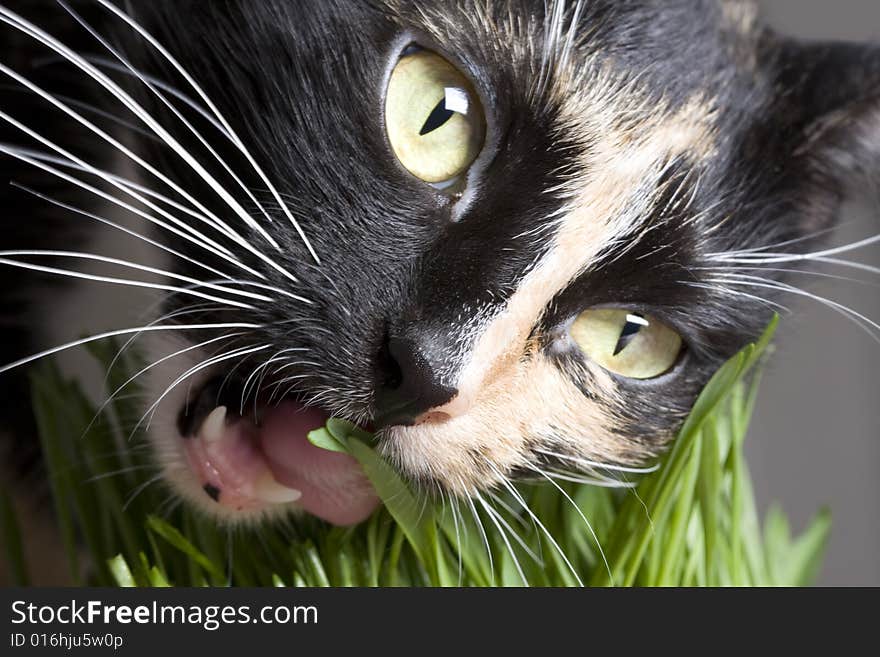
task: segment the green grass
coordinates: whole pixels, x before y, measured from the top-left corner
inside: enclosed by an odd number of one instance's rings
[[[131,438],[117,427],[133,426],[141,415],[135,394],[114,400],[99,421],[92,423],[96,410],[75,384],[63,380],[52,364],[45,364],[33,377],[33,395],[61,535],[73,581],[85,585],[159,586],[174,585],[347,586],[512,586],[635,585],[639,586],[806,585],[816,576],[830,526],[829,513],[820,512],[801,535],[793,539],[784,514],[774,506],[760,523],[742,447],[758,390],[757,366],[775,330],[775,320],[762,338],[725,364],[707,385],[658,470],[642,478],[635,489],[618,490],[573,484],[528,484],[482,496],[491,512],[477,500],[473,511],[463,502],[457,513],[414,492],[371,448],[372,436],[339,419],[310,434],[313,444],[350,453],[360,462],[386,504],[365,522],[355,528],[334,528],[310,518],[258,530],[217,528],[211,521],[179,506],[168,511],[168,491],[159,483],[145,485],[155,473],[137,435]],[[0,496],[0,521],[7,564],[18,583],[29,581],[16,519],[7,499]],[[131,361],[112,368],[108,387],[116,390],[140,364]],[[109,342],[92,351],[106,367],[117,351]],[[528,504],[535,517],[525,512],[513,492]]]

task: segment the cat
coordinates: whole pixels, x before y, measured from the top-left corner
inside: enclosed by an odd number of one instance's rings
[[[0,132],[6,332],[0,390],[10,408],[28,409],[24,367],[78,335],[55,314],[74,292],[44,281],[76,277],[85,290],[137,285],[153,294],[129,300],[142,319],[113,333],[146,357],[144,422],[162,479],[177,494],[223,523],[254,523],[300,510],[345,526],[370,515],[378,501],[353,459],[311,446],[305,434],[336,415],[377,432],[379,449],[407,478],[427,490],[464,496],[517,479],[571,473],[609,484],[641,471],[667,447],[711,373],[764,328],[788,286],[778,264],[808,257],[833,226],[846,191],[876,183],[880,152],[880,46],[790,40],[762,25],[753,2],[734,0],[539,2],[524,0],[269,0],[112,2],[107,0],[0,4],[5,44]],[[25,412],[4,414],[19,472],[38,462],[31,417]],[[107,234],[122,235],[125,246],[99,252]]]

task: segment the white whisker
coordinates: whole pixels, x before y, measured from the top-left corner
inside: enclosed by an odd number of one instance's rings
[[[524,573],[512,547],[502,526],[495,518],[496,512],[491,508],[479,494],[475,490],[474,495],[484,509],[485,509],[490,520],[498,530],[501,538],[513,562],[515,568],[524,586],[528,587],[529,583]]]
[[[569,473],[554,471],[552,473],[555,479],[602,488],[624,489],[633,488],[637,485],[635,482],[587,477],[576,473]]]
[[[849,244],[804,254],[776,253],[746,254],[727,255],[722,253],[714,258],[720,260],[732,260],[752,263],[756,262],[770,264],[777,262],[794,262],[802,260],[812,260],[836,255],[865,247],[873,244],[880,243],[880,234],[878,234]]]
[[[147,324],[149,327],[178,317],[214,311],[223,311],[224,307],[211,304],[197,304],[188,306],[184,309],[163,314]],[[128,348],[140,337],[141,333],[133,333],[118,350],[106,368],[104,382],[105,386],[109,382],[110,373],[117,362],[123,355]]]
[[[594,468],[611,471],[622,472],[634,474],[649,474],[659,470],[659,464],[648,467],[636,467],[607,464],[583,458],[560,453],[538,448],[537,447],[534,451],[542,454],[577,463],[590,468]]]
[[[295,219],[281,197],[277,190],[257,163],[244,144],[207,95],[188,72],[151,34],[129,15],[107,0],[97,0],[100,4],[124,21],[161,54],[190,85],[226,130],[233,143],[246,158],[272,194],[280,207],[292,224],[303,241],[316,263],[320,265],[320,259],[299,224]]]
[[[10,185],[56,206],[102,223],[182,259],[225,279],[229,279],[228,275],[195,259],[185,255],[157,241],[110,220],[43,194],[22,184],[12,181]]]
[[[163,284],[91,274],[19,261],[0,257],[0,265],[8,266],[38,272],[97,282],[140,288],[170,291],[245,309],[254,309],[251,305],[241,302],[231,300],[190,289]]]
[[[697,271],[708,271],[723,274],[731,272],[739,272],[756,271],[789,274],[800,274],[822,278],[854,283],[876,287],[879,285],[865,280],[810,270],[759,266],[731,265],[724,266],[704,267],[693,267],[692,270]],[[869,270],[872,268],[865,266]],[[876,272],[880,272],[879,268]]]
[[[497,509],[492,509],[495,511],[497,519],[506,527],[510,534],[514,539],[528,555],[531,558],[542,567],[544,567],[543,559],[537,554],[534,551],[514,529]],[[497,504],[499,497],[490,491],[485,491]],[[510,513],[510,506],[505,504],[502,508]],[[524,529],[528,529],[528,525],[521,524]],[[514,513],[513,517],[519,519],[518,514]]]
[[[152,418],[152,415],[158,407],[162,400],[169,394],[182,382],[201,371],[216,364],[233,358],[242,357],[270,348],[270,345],[262,345],[255,347],[243,347],[221,355],[212,357],[189,369],[173,381],[165,390],[148,408],[144,414],[135,426],[132,432],[132,436],[136,433],[148,416]],[[149,427],[149,421],[146,426]]]
[[[99,70],[55,38],[12,11],[0,5],[0,21],[7,23],[53,50],[89,76],[114,96],[142,121],[176,153],[250,228],[258,232],[280,252],[280,247],[265,231],[194,157],[141,106],[125,91]],[[254,247],[215,215],[208,213],[218,226],[222,226],[235,241],[281,273],[296,283],[296,279],[290,272],[264,253]],[[202,205],[199,209],[207,210]],[[82,121],[88,121],[81,117]]]
[[[95,169],[84,163],[88,172],[100,177],[161,215],[187,232],[182,232],[147,213],[109,194],[34,158],[27,155],[19,149],[0,143],[0,153],[5,153],[53,175],[131,212],[206,250],[260,278],[266,278],[262,274],[242,263],[232,256],[232,252],[154,204],[147,199],[121,184],[104,177],[99,170]],[[0,112],[0,118],[4,113]]]
[[[125,512],[128,508],[139,495],[151,485],[159,482],[164,477],[163,473],[159,473],[159,474],[145,481],[136,488],[122,506],[122,511]]]
[[[42,161],[93,175],[111,184],[124,193],[141,201],[139,196],[130,192],[134,191],[155,199],[208,225],[215,227],[213,223],[202,214],[168,197],[149,187],[89,164],[84,166],[66,158],[60,158],[43,151],[33,150],[9,144],[3,144],[8,148],[13,149],[19,153]],[[187,224],[177,219],[177,224],[196,235],[205,239],[203,235],[197,232]],[[227,248],[218,246],[228,253],[232,253]],[[60,147],[53,150],[61,151]]]
[[[609,580],[612,586],[614,586],[614,578],[605,554],[597,535],[594,529],[580,508],[565,490],[554,481],[549,475],[539,468],[533,466],[532,469],[541,475],[564,496],[576,511],[586,525],[596,544],[604,564],[609,576]]]
[[[880,275],[880,268],[862,263],[835,258],[831,258],[822,256],[813,258],[810,260],[817,262],[836,265],[846,267]]]
[[[755,295],[736,290],[720,285],[716,285],[704,283],[699,283],[691,281],[678,281],[678,283],[687,286],[702,289],[710,290],[714,292],[720,293],[726,296],[731,295],[745,298],[756,301],[776,310],[783,313],[791,313],[789,308],[774,301]]]
[[[244,415],[244,407],[248,392],[252,382],[254,381],[261,371],[265,372],[265,369],[269,367],[272,363],[287,360],[282,354],[293,351],[298,352],[308,350],[301,348],[287,348],[279,351],[274,354],[268,359],[261,364],[257,366],[245,380],[242,387],[240,407],[240,415]]]
[[[227,237],[237,241],[244,241],[234,230],[218,218],[181,187],[127,147],[48,92],[0,62],[0,71],[13,79],[69,116],[143,168],[203,212],[204,214],[193,215]],[[18,121],[4,115],[3,118],[27,134],[74,161],[83,162],[76,158],[53,143],[41,138],[37,133]]]
[[[121,126],[130,131],[146,139],[161,143],[161,141],[156,136],[133,122],[124,119],[89,103],[61,94],[54,94],[55,98],[69,106],[78,108],[83,111]],[[13,92],[26,93],[30,90],[19,85],[7,84],[0,84],[0,89],[8,90]]]
[[[880,342],[880,324],[858,312],[848,307],[831,300],[784,283],[773,282],[768,280],[753,276],[729,274],[723,278],[713,280],[720,283],[758,287],[782,291],[812,299],[853,320],[858,326],[864,330],[876,341]]]
[[[83,55],[84,59],[97,66],[130,76],[135,76],[147,80],[155,87],[175,97],[201,116],[226,138],[232,141],[232,137],[220,123],[203,107],[190,97],[168,83],[133,66],[130,63],[124,66],[109,58],[96,55]]]
[[[201,342],[197,343],[176,351],[161,358],[149,364],[130,377],[110,394],[100,406],[97,411],[95,417],[98,417],[123,389],[147,372],[165,362],[190,351],[201,348],[213,343],[223,340],[227,340],[233,337],[241,336],[246,334],[242,332],[236,332],[234,333],[226,334]]]
[[[12,181],[11,185],[55,205],[117,229],[135,238],[143,241],[217,275],[221,277],[222,280],[201,282],[221,287],[234,284],[243,285],[269,291],[309,304],[314,303],[306,298],[279,287],[260,282],[233,278],[226,273],[209,266],[202,262],[181,253],[126,227],[72,205],[67,204],[40,193],[30,188]]]
[[[491,579],[491,586],[496,586],[496,580],[494,562],[491,547],[488,537],[472,498],[468,494],[464,498],[470,509],[486,549],[489,563],[489,568]]]
[[[461,531],[459,520],[458,499],[451,495],[449,507],[453,520],[457,549],[458,575],[458,586],[461,587],[463,580],[463,551]]]
[[[835,230],[834,228],[827,228],[807,235],[778,242],[745,249],[728,251],[714,252],[706,254],[708,258],[735,257],[742,255],[762,252],[771,249],[775,249],[807,241],[814,240]]]
[[[166,97],[134,68],[122,54],[111,46],[103,37],[63,0],[56,0],[67,12],[121,63],[127,68],[155,95],[160,99],[210,153],[221,166],[231,177],[257,207],[268,221],[272,224],[272,219],[250,190],[232,170],[211,145],[207,141]]]
[[[95,262],[99,262],[128,268],[169,278],[173,280],[178,280],[196,286],[215,290],[260,301],[271,302],[275,300],[271,297],[228,286],[224,287],[214,283],[197,279],[187,276],[122,259],[90,253],[54,250],[9,250],[0,252],[0,257],[32,256],[37,257],[51,257],[81,259]],[[216,301],[228,301],[224,299],[212,299]]]
[[[248,329],[259,329],[263,325],[250,323],[208,323],[204,324],[148,326],[115,330],[72,341],[31,355],[0,367],[0,374],[26,364],[71,348],[90,343],[98,340],[141,332],[162,331],[185,331],[192,330],[237,328]]]
[[[512,518],[525,530],[529,530],[529,523],[509,504],[500,496],[492,491],[487,491],[487,493],[497,505],[509,513]],[[533,527],[537,532],[537,527],[532,523]]]
[[[490,460],[486,459],[486,461],[500,479],[500,482],[522,506],[525,511],[537,524],[541,529],[554,548],[563,560],[575,579],[582,588],[584,583],[566,555],[552,535],[540,520],[528,506],[525,501],[513,485],[509,482],[507,478]]]

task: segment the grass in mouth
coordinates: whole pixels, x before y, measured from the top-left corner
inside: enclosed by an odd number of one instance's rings
[[[33,398],[60,531],[72,580],[81,585],[159,586],[247,585],[272,586],[602,586],[807,585],[817,574],[830,526],[829,513],[820,511],[800,536],[792,537],[785,515],[772,506],[761,524],[743,454],[743,443],[758,390],[757,364],[766,351],[776,326],[775,319],[761,339],[728,361],[708,383],[658,470],[635,481],[629,490],[568,483],[523,484],[453,506],[421,497],[373,450],[371,435],[344,421],[332,420],[309,436],[315,445],[352,454],[362,465],[385,504],[365,522],[354,528],[338,528],[307,518],[256,530],[219,528],[209,520],[179,506],[169,510],[169,491],[158,481],[143,442],[118,428],[133,426],[140,417],[137,391],[115,399],[94,423],[96,410],[75,383],[63,380],[51,362],[44,364],[32,378]],[[28,568],[10,498],[0,494],[0,529],[5,560],[18,584],[28,584]],[[109,369],[108,389],[115,390],[142,366],[129,358]],[[91,350],[105,368],[114,360],[118,346],[107,342]]]

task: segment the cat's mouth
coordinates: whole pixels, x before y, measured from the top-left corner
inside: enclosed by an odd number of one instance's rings
[[[214,379],[205,385],[179,413],[178,428],[184,441],[183,450],[188,467],[210,504],[218,505],[217,512],[244,516],[296,507],[336,525],[350,525],[364,520],[379,504],[378,498],[358,463],[348,455],[321,449],[311,444],[307,437],[309,432],[324,425],[329,416],[325,412],[290,398],[276,404],[259,405],[242,415],[240,406],[222,401],[235,395],[223,394],[222,380]]]

